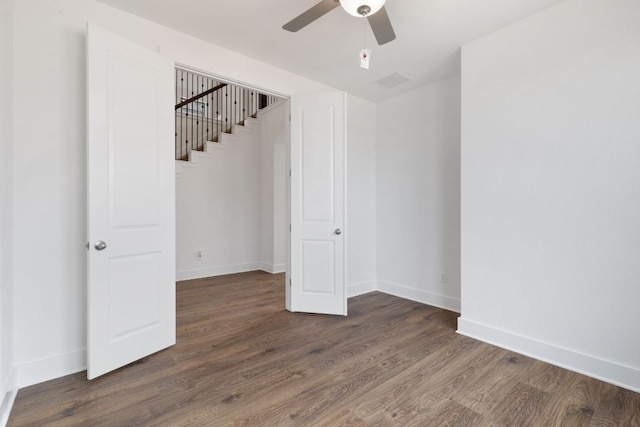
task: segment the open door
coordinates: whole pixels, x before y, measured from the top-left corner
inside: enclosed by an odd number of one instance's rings
[[[173,128],[173,62],[156,53],[89,23],[87,61],[87,98],[88,250],[88,378],[91,379],[175,344],[175,220],[174,208],[175,188]]]
[[[347,315],[347,294],[345,288],[345,203],[346,93],[336,92],[291,97],[291,146],[290,153],[291,175],[291,217],[290,280],[288,294],[289,310],[302,312]]]

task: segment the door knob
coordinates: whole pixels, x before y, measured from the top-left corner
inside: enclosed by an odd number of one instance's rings
[[[107,248],[107,244],[103,241],[98,241],[94,243],[94,248],[99,251],[103,250]]]
[[[336,229],[334,233],[337,235],[343,234],[342,233],[341,229],[337,228],[339,229]]]

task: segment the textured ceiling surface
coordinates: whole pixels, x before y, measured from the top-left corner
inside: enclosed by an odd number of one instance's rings
[[[320,1],[318,0],[98,0],[103,3],[303,76],[372,101],[382,100],[459,72],[460,64],[460,46],[562,1],[556,0],[388,0],[385,6],[397,36],[396,40],[379,47],[365,19],[351,16],[338,7],[295,34],[284,30],[281,26]],[[359,51],[365,46],[372,51],[370,69],[366,70],[359,67]],[[389,79],[402,81],[386,85],[376,82],[397,73]]]

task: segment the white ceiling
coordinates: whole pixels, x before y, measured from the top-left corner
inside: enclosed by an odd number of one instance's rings
[[[104,3],[273,65],[372,101],[379,101],[459,72],[461,46],[471,41],[564,0],[387,0],[386,7],[397,36],[396,40],[379,47],[367,23],[366,34],[367,48],[372,49],[370,70],[359,68],[359,52],[363,47],[363,19],[350,16],[341,8],[337,8],[297,33],[290,33],[280,27],[321,0],[98,0]],[[390,89],[375,83],[379,79],[396,72],[412,80]]]

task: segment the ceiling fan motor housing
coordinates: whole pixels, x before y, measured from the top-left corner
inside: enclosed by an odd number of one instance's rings
[[[339,0],[341,5],[345,11],[354,16],[361,17],[370,15],[374,14],[382,8],[387,0]]]
[[[360,15],[364,16],[368,15],[371,11],[371,7],[367,5],[363,5],[358,7],[357,11]]]

